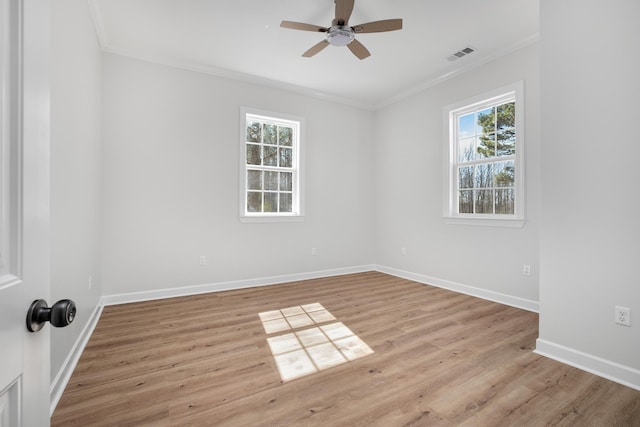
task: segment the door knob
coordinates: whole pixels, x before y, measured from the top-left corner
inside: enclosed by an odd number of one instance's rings
[[[57,302],[51,307],[47,307],[47,302],[42,299],[34,301],[29,308],[26,320],[27,329],[31,332],[36,332],[40,330],[48,320],[54,327],[64,327],[73,322],[76,314],[76,307],[74,302],[68,299],[64,299]]]

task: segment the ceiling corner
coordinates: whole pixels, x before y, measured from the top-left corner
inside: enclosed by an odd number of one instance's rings
[[[108,42],[105,30],[104,29],[102,17],[98,4],[98,0],[87,0],[89,9],[92,19],[98,40],[102,50],[105,50],[108,45]]]

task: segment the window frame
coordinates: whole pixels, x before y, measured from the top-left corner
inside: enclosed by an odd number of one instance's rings
[[[525,138],[524,109],[524,81],[519,81],[452,104],[443,108],[444,130],[445,137],[444,158],[443,220],[448,224],[507,227],[523,227],[525,220],[525,204],[524,163]],[[513,100],[515,103],[515,118],[516,140],[514,155],[505,156],[514,161],[514,189],[515,193],[513,214],[491,214],[459,213],[458,199],[459,195],[457,169],[460,164],[458,160],[457,127],[457,118],[465,114],[478,111],[484,108],[501,104]],[[492,162],[500,157],[493,157]]]
[[[239,156],[239,216],[240,222],[296,222],[304,220],[304,181],[302,172],[304,163],[303,151],[304,131],[304,118],[297,116],[247,107],[240,107]],[[292,212],[247,212],[247,194],[249,190],[247,184],[248,169],[255,169],[276,171],[283,169],[277,166],[253,165],[247,165],[247,140],[246,135],[247,123],[252,118],[259,121],[290,126],[294,129],[292,144],[293,151],[292,156],[292,167],[285,170],[292,172]]]

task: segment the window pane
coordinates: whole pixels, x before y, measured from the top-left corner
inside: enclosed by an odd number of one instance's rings
[[[484,133],[490,133],[495,131],[495,110],[492,106],[488,108],[477,112],[477,128],[476,132],[479,134]]]
[[[458,137],[461,138],[470,137],[475,135],[474,124],[474,119],[475,115],[472,113],[461,116],[458,117]]]
[[[495,139],[496,137],[495,133],[490,133],[492,134],[487,134],[480,136],[479,141],[479,145],[477,150],[480,158],[487,158],[494,157],[496,152],[496,143]]]
[[[503,104],[497,107],[497,129],[499,130],[507,128],[511,128],[515,127],[515,102],[509,102],[511,103]]]
[[[470,138],[465,138],[460,140],[458,144],[458,161],[463,162],[470,161],[475,159],[475,143],[476,137],[472,137]]]
[[[292,167],[292,154],[293,150],[290,148],[279,148],[280,156],[280,167]]]
[[[513,161],[507,161],[505,162],[497,162],[493,165],[495,165],[494,176],[494,182],[496,187],[513,187],[515,183],[515,170]]]
[[[473,190],[463,190],[459,192],[459,213],[473,213]]]
[[[290,118],[269,117],[245,111],[245,137],[240,136],[241,141],[245,146],[246,164],[240,171],[241,182],[245,185],[241,190],[244,194],[239,197],[245,198],[245,204],[241,209],[241,216],[247,217],[248,222],[261,221],[261,216],[280,216],[284,217],[294,213],[299,203],[299,175],[298,168],[300,143],[299,138],[301,123]]]
[[[466,107],[459,103],[448,111],[449,115],[448,128],[444,129],[449,136],[449,153],[454,153],[449,159],[449,167],[445,177],[449,190],[446,195],[447,209],[451,209],[450,215],[463,214],[468,217],[475,215],[486,217],[499,214],[503,216],[516,214],[515,203],[516,191],[521,191],[522,182],[516,182],[517,165],[516,156],[523,141],[516,140],[519,136],[516,127],[516,97],[521,95],[520,85],[513,85],[513,88],[503,92],[493,91],[483,102],[473,98]],[[449,204],[453,199],[455,203]]]
[[[264,154],[263,161],[263,165],[268,166],[277,166],[277,152],[278,148],[274,146],[263,146]]]
[[[261,147],[260,145],[251,144],[247,144],[247,164],[256,165],[260,165],[261,163],[260,151]]]
[[[247,212],[262,212],[262,192],[247,192]]]
[[[463,189],[464,188],[473,188],[473,174],[474,166],[468,167],[460,167],[458,175],[459,175],[459,188]]]
[[[265,192],[264,195],[264,212],[277,212],[278,193],[269,193]]]
[[[265,124],[264,127],[264,134],[263,143],[266,144],[271,144],[276,145],[277,143],[277,126],[275,125]]]
[[[475,188],[488,188],[492,187],[493,181],[493,164],[482,164],[476,166],[475,170],[475,174],[474,178]]]
[[[496,189],[495,202],[496,203],[495,212],[497,214],[514,214],[515,210],[515,204],[514,189]]]
[[[289,172],[281,172],[280,175],[280,188],[279,186],[280,191],[292,191],[292,186],[293,174]]]
[[[280,193],[280,212],[292,212],[292,194],[290,193]]]
[[[493,214],[493,190],[476,190],[475,193],[475,213],[480,214]]]
[[[280,173],[273,171],[265,171],[264,174],[264,183],[265,181],[264,189],[267,190],[272,190],[277,191],[278,189],[278,174]]]
[[[288,127],[284,127],[280,126],[282,127],[278,127],[279,137],[279,144],[285,146],[292,146],[293,134],[293,129]]]
[[[261,123],[257,122],[252,122],[247,124],[247,128],[246,137],[247,142],[256,142],[260,143],[261,141]]]
[[[516,139],[515,134],[515,129],[501,131],[497,133],[497,156],[511,155],[515,154]]]
[[[247,182],[247,188],[251,190],[262,190],[262,171],[250,170],[248,171]]]

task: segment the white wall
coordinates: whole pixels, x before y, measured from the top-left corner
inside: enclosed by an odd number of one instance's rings
[[[524,306],[535,309],[538,300],[539,154],[539,69],[538,45],[534,44],[470,71],[378,111],[376,115],[377,153],[376,158],[377,264],[404,272],[418,279],[450,285],[462,290],[517,303],[517,299],[523,299]],[[446,225],[442,218],[443,209],[444,149],[445,143],[443,107],[514,82],[524,79],[525,97],[525,147],[526,224],[520,229],[454,225]],[[532,265],[532,276],[522,276],[523,264]],[[401,253],[402,247],[406,248],[406,256]]]
[[[104,60],[104,240],[103,281],[105,294],[140,292],[177,287],[309,272],[368,264],[373,259],[374,225],[372,211],[374,190],[373,167],[374,154],[373,113],[288,92],[150,63],[105,53]],[[306,120],[305,158],[306,196],[306,217],[304,222],[245,224],[238,221],[238,155],[240,106],[304,116]],[[210,264],[201,267],[198,262],[200,254],[207,256]],[[311,247],[316,247],[319,255],[311,256]]]
[[[51,373],[54,380],[98,303],[101,296],[99,247],[101,184],[101,52],[86,1],[68,0],[56,0],[51,3],[51,214],[51,298],[50,305],[59,299],[68,298],[76,302],[78,311],[75,321],[68,327],[59,329],[51,328]],[[92,289],[88,286],[92,276]]]
[[[57,373],[101,295],[150,291],[167,288],[334,269],[374,263],[397,272],[534,303],[540,300],[540,335],[538,351],[631,384],[640,385],[640,333],[637,316],[640,309],[640,288],[634,266],[640,255],[637,190],[640,148],[632,125],[640,114],[634,95],[640,94],[640,55],[631,44],[640,37],[638,2],[618,0],[613,7],[597,1],[541,1],[542,41],[465,73],[374,113],[274,89],[100,53],[85,1],[57,0],[52,5],[52,300],[74,298],[79,306],[78,318],[72,327],[52,332],[52,376]],[[443,179],[443,106],[518,80],[525,80],[526,138],[526,225],[521,229],[445,225],[442,219]],[[240,105],[306,116],[306,220],[298,224],[241,224],[238,220],[238,134]],[[613,305],[631,307],[633,327],[627,328],[613,324]],[[593,194],[603,195],[612,204],[594,203]],[[523,263],[532,265],[532,276],[521,276]],[[199,255],[208,256],[209,266],[198,266]],[[98,227],[102,224],[104,235],[102,247]],[[93,276],[93,289],[88,290],[88,277]],[[318,248],[318,256],[311,256],[310,247]]]
[[[540,290],[540,337],[538,348],[555,356],[613,376],[618,372],[640,389],[640,282],[637,265],[640,258],[639,169],[640,147],[637,126],[640,115],[640,53],[636,47],[640,34],[640,4],[636,1],[565,1],[541,0],[542,163],[542,208],[540,242],[541,265]],[[632,327],[625,327],[614,324],[614,304],[632,308]]]

